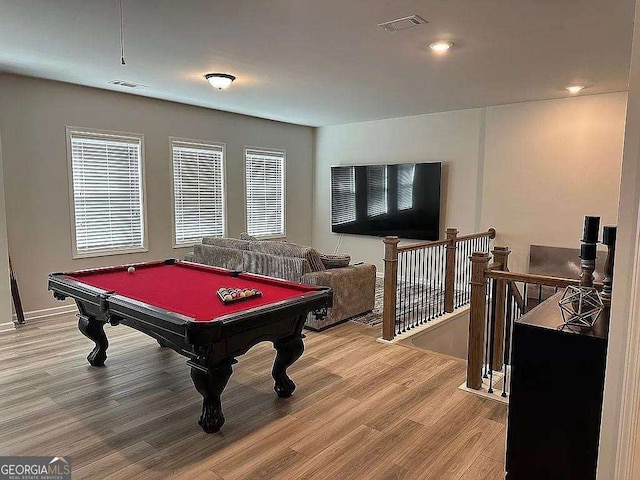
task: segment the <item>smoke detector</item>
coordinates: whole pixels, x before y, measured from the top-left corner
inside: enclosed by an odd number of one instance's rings
[[[128,88],[147,88],[147,86],[146,85],[138,84],[135,83],[122,80],[113,80],[108,82],[110,84]]]
[[[393,32],[410,28],[429,23],[424,19],[417,15],[409,16],[382,23],[377,25],[381,27],[385,30],[389,32]]]

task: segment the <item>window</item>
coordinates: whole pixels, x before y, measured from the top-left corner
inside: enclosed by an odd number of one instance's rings
[[[332,225],[344,224],[356,221],[356,201],[355,178],[355,167],[333,167],[331,171],[332,179],[331,187],[332,221]]]
[[[143,136],[139,135],[81,129],[67,127],[68,152],[71,182],[73,254],[74,258],[146,251],[146,242],[143,177]]]
[[[388,209],[387,202],[387,167],[383,165],[384,166],[370,166],[367,170],[367,215],[370,217],[381,215],[387,213]]]
[[[398,166],[398,183],[397,206],[398,210],[407,210],[413,208],[413,189],[415,170],[415,164],[402,164]]]
[[[171,139],[173,171],[174,227],[174,247],[189,245],[199,242],[204,236],[224,236],[225,232],[224,154],[225,149],[223,144],[208,143],[175,139]]]
[[[248,148],[245,151],[246,210],[247,222],[247,233],[254,236],[271,237],[285,235],[285,176],[284,172],[285,152],[281,151],[271,151]]]

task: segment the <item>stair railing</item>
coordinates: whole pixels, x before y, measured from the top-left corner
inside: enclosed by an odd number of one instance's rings
[[[491,241],[497,235],[493,227],[487,231],[458,237],[458,230],[450,227],[446,232],[446,239],[432,242],[423,242],[400,246],[398,237],[385,237],[383,316],[382,338],[390,341],[397,335],[402,334],[456,309],[468,305],[471,301],[471,265],[468,260],[473,252],[489,252]]]
[[[471,290],[471,301],[468,342],[467,388],[475,390],[486,389],[488,393],[494,393],[494,376],[499,377],[499,387],[502,398],[508,395],[513,325],[517,319],[568,285],[580,286],[580,280],[567,278],[510,272],[508,268],[508,257],[511,251],[506,247],[495,246],[492,252],[493,258],[486,252],[474,252],[471,258],[472,271]],[[601,290],[602,284],[595,283],[595,287]]]

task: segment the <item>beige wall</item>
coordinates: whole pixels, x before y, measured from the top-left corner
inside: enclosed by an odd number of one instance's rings
[[[172,249],[172,215],[169,136],[226,142],[227,206],[228,235],[237,236],[244,228],[244,169],[243,146],[252,146],[284,149],[287,153],[287,235],[291,240],[309,244],[311,240],[313,130],[310,128],[146,98],[54,82],[0,74],[0,130],[2,134],[8,235],[12,258],[19,280],[25,311],[32,311],[61,305],[46,291],[46,276],[50,272],[122,263],[183,256],[187,249]],[[145,136],[145,164],[149,253],[72,260],[70,213],[65,136],[66,125],[139,133]],[[225,95],[212,90],[211,95]]]
[[[330,167],[337,165],[410,162],[443,162],[441,227],[455,226],[466,234],[475,230],[479,214],[478,207],[479,149],[483,120],[483,111],[479,109],[423,115],[386,120],[318,128],[316,132],[316,140],[313,245],[321,251],[331,252],[335,249],[340,235],[331,233],[330,220]],[[364,261],[376,264],[381,272],[382,262],[382,242],[379,238],[344,234],[340,250],[350,254],[355,261]]]
[[[626,93],[616,93],[510,105],[319,128],[316,134],[315,192],[313,242],[319,250],[334,251],[339,235],[330,233],[330,166],[349,164],[442,161],[444,165],[442,227],[457,227],[463,234],[494,227],[498,232],[497,244],[510,246],[513,251],[510,261],[513,270],[527,271],[530,244],[578,248],[583,216],[589,214],[601,215],[603,224],[616,224],[618,192],[625,117]],[[381,238],[345,235],[340,250],[356,258],[382,266],[383,248]]]
[[[530,244],[576,248],[582,235],[583,215],[600,215],[602,225],[616,223],[626,104],[626,94],[620,93],[524,103],[488,108],[486,122],[484,182],[482,202],[482,226],[496,228],[498,235],[495,243],[508,246],[513,250],[508,263],[513,271],[525,271],[528,267],[528,253]]]
[[[640,472],[615,472],[619,440],[628,446],[636,442],[636,450],[640,452],[640,433],[634,441],[632,431],[640,432],[639,422],[629,420],[631,414],[620,424],[622,398],[627,398],[627,410],[634,413],[640,403],[640,395],[634,397],[630,385],[640,376],[640,275],[637,271],[639,246],[638,217],[640,197],[640,68],[636,61],[640,48],[634,48],[635,83],[632,78],[629,110],[625,137],[626,93],[573,97],[565,99],[523,103],[472,110],[320,128],[316,131],[316,147],[313,240],[317,249],[333,251],[340,236],[330,233],[330,165],[424,161],[444,161],[450,175],[443,177],[443,225],[457,227],[463,232],[495,227],[498,232],[497,243],[511,247],[510,267],[515,271],[527,270],[530,244],[578,248],[584,215],[600,215],[604,224],[619,224],[618,257],[616,262],[614,303],[612,314],[598,479],[640,479]],[[380,238],[345,235],[340,250],[381,267],[383,251]],[[622,185],[620,189],[623,140],[625,145]],[[627,369],[627,391],[623,390],[625,365]],[[635,363],[629,364],[629,354],[635,352]]]

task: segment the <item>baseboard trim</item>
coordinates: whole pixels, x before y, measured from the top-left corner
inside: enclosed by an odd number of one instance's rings
[[[505,404],[509,405],[508,393],[506,397],[502,397],[501,393],[502,383],[501,383],[504,379],[504,372],[500,371],[493,371],[492,393],[489,393],[489,379],[482,378],[482,387],[477,390],[467,387],[466,382],[459,386],[458,389],[472,394],[478,396],[485,398]]]
[[[0,333],[2,333],[11,332],[15,330],[15,324],[12,322],[6,322],[8,323],[4,323],[0,324]]]
[[[386,340],[381,337],[376,339],[377,342],[387,344],[394,344],[406,339],[410,338],[416,335],[440,326],[462,315],[467,314],[470,310],[470,305],[466,305],[459,308],[450,313],[446,313],[443,315],[430,320],[425,324],[412,328],[404,333],[396,334],[392,340]]]
[[[25,321],[33,320],[37,319],[54,317],[67,315],[73,313],[77,312],[77,307],[73,304],[69,305],[65,305],[43,309],[25,312]],[[17,322],[17,316],[13,313],[12,318],[14,322]]]

